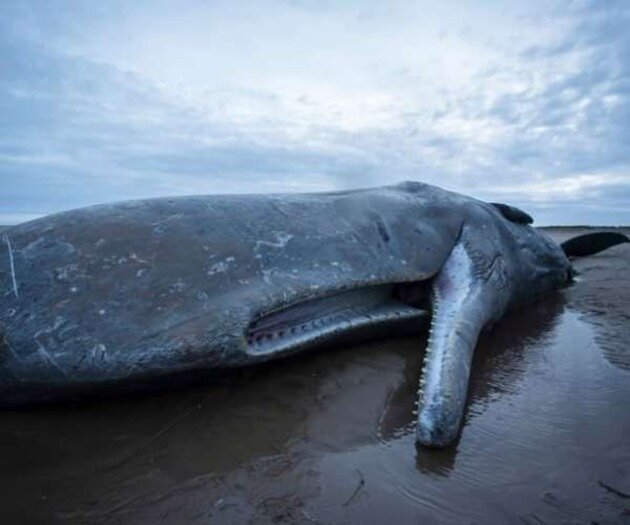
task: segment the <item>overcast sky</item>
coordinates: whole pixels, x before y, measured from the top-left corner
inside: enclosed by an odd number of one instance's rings
[[[0,224],[17,222],[48,213],[95,203],[125,199],[184,194],[315,191],[384,185],[410,179],[423,181],[488,200],[508,202],[532,212],[538,224],[630,224],[630,2],[478,1],[407,2],[389,1],[293,1],[281,2],[137,1],[70,2],[62,1],[0,2]]]

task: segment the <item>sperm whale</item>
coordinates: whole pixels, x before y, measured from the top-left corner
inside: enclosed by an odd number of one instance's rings
[[[589,254],[628,239],[613,231],[560,246],[532,226],[530,215],[510,205],[485,202],[416,181],[386,187],[329,193],[250,195],[219,195],[150,199],[94,206],[49,216],[5,229],[0,247],[0,364],[0,403],[17,405],[83,398],[97,392],[167,383],[176,375],[193,371],[217,371],[254,364],[351,340],[390,336],[428,326],[430,334],[418,396],[417,441],[426,446],[446,446],[457,437],[465,407],[471,362],[480,331],[512,309],[556,288],[568,285],[574,275],[569,256]]]

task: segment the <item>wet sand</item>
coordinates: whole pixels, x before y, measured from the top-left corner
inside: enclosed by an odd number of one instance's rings
[[[574,264],[581,273],[577,284],[510,315],[480,339],[475,358],[466,421],[459,443],[448,451],[417,449],[414,443],[414,399],[426,341],[416,338],[387,340],[365,345],[328,350],[240,372],[208,385],[136,399],[119,400],[41,410],[0,412],[0,493],[3,523],[336,523],[630,523],[630,245],[622,245]],[[577,229],[551,229],[552,236],[561,239],[575,234]]]

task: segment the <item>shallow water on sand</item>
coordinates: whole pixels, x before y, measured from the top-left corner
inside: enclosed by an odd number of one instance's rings
[[[425,340],[400,339],[317,353],[238,373],[204,387],[156,395],[142,399],[109,401],[87,406],[0,413],[0,489],[3,523],[419,523],[630,523],[630,246],[624,245],[575,264],[581,272],[579,283],[523,310],[511,314],[481,338],[475,358],[465,427],[457,446],[445,451],[417,449],[414,443],[414,405]]]

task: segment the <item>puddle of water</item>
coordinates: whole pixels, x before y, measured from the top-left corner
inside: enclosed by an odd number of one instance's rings
[[[592,328],[573,311],[565,311],[559,315],[551,329],[536,340],[527,340],[523,346],[517,344],[476,368],[475,387],[467,422],[456,451],[436,452],[417,449],[414,463],[409,461],[409,451],[414,449],[413,422],[408,422],[402,435],[393,437],[385,443],[370,444],[340,454],[324,456],[318,464],[323,490],[308,511],[326,522],[381,522],[394,519],[402,522],[479,523],[536,522],[620,520],[624,512],[624,501],[611,495],[600,483],[627,485],[630,480],[628,436],[630,432],[627,401],[630,390],[628,375],[608,365],[598,352]],[[365,482],[349,506],[342,503],[357,486],[358,471]]]

